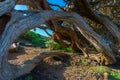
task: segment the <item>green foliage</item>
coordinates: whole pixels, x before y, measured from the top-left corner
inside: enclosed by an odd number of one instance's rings
[[[52,40],[50,40],[46,42],[46,47],[50,48],[52,50],[64,50],[68,52],[71,52],[72,50],[72,48],[70,47],[64,48],[57,43]]]
[[[110,72],[110,78],[116,80],[120,80],[120,73],[112,72]]]
[[[80,59],[80,63],[82,63],[82,65],[87,66],[90,64],[84,59]]]
[[[50,39],[52,38],[42,36],[32,31],[27,31],[21,35],[20,38],[21,39],[32,44],[35,44],[45,46],[51,49],[52,50],[64,50],[68,52],[71,52],[72,50],[72,48],[70,47],[64,48],[57,43],[52,40]]]
[[[32,31],[27,31],[21,35],[20,38],[21,39],[32,44],[42,45],[45,46],[45,42],[51,39],[48,37],[41,36],[41,35],[36,33]]]
[[[110,72],[110,69],[104,66],[94,66],[96,67],[92,67],[92,73],[99,73]]]
[[[112,71],[108,68],[104,66],[94,66],[96,67],[92,67],[92,73],[98,73],[103,74],[105,72],[109,73],[109,80],[120,80],[120,73],[114,72]]]
[[[34,32],[30,31],[27,31],[20,36],[20,37],[24,39],[29,40],[36,38],[39,38],[39,35]]]
[[[46,42],[46,47],[47,47],[53,50],[58,50],[62,48],[62,47],[52,40],[50,40]]]
[[[25,80],[33,80],[33,77],[30,75],[26,77]]]
[[[63,49],[68,52],[72,52],[72,48],[70,47],[65,48]]]

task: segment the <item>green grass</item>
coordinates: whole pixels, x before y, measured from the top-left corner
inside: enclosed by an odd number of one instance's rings
[[[94,66],[96,67],[92,67],[92,73],[99,73],[110,72],[110,69],[104,66]]]
[[[94,66],[96,67],[92,67],[92,73],[98,73],[102,74],[106,72],[108,73],[109,77],[108,76],[109,80],[120,80],[120,73],[114,72],[112,71],[108,68],[104,66]]]
[[[80,59],[80,63],[82,63],[82,65],[87,66],[90,64],[84,59]]]

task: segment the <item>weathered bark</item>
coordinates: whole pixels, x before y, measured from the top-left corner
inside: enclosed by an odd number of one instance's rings
[[[9,12],[11,11],[9,10],[12,10],[14,8],[15,4],[14,0],[7,0],[0,2],[0,16],[1,16],[6,13]]]
[[[104,55],[107,59],[105,60],[109,60],[105,62],[109,62],[104,64],[107,64],[116,62],[116,60],[111,48],[108,46],[110,45],[108,45],[104,42],[103,38],[100,37],[97,33],[92,30],[92,28],[91,28],[86,24],[82,18],[83,17],[78,16],[80,15],[75,15],[73,20],[78,24],[76,25],[78,30],[79,30],[84,37],[93,44],[96,49]]]
[[[8,65],[7,52],[4,53],[7,53],[2,56],[0,54],[0,80],[9,80],[13,77],[12,70],[9,64]],[[7,78],[6,76],[7,74]]]
[[[13,76],[12,77],[12,72],[9,64],[8,63],[7,55],[7,51],[6,49],[5,51],[6,47],[2,47],[4,48],[0,48],[0,80],[10,80]],[[4,15],[6,13],[10,12],[10,10],[12,10],[15,4],[14,0],[5,0],[1,2],[0,3],[0,16]],[[2,29],[1,31],[1,35],[2,33],[2,32],[3,31],[5,26],[6,24],[4,23],[7,23],[9,20],[5,20],[5,18],[2,25],[0,25],[0,29],[1,27],[3,30]],[[1,45],[1,44],[3,40],[0,38],[0,47]],[[5,50],[4,53],[5,54],[1,53],[4,49]],[[6,76],[7,74],[7,78]],[[8,40],[9,40],[9,39],[8,38]],[[5,44],[5,43],[4,42],[4,44]],[[7,21],[7,22],[6,22],[6,21]]]
[[[42,51],[35,56],[32,60],[26,60],[16,65],[11,65],[13,68],[14,69],[13,74],[14,74],[13,78],[17,78],[25,74],[30,73],[30,71],[36,67],[39,63],[47,57],[54,56],[69,56],[67,54],[63,53],[60,51],[51,51],[46,49],[46,51]]]
[[[37,26],[39,26],[43,23],[45,23],[49,25],[48,28],[52,29],[55,33],[54,39],[55,38],[57,42],[64,46],[69,46],[69,44],[67,44],[65,45],[64,41],[62,40],[65,40],[71,43],[70,45],[75,48],[76,47],[83,51],[83,53],[87,54],[86,53],[86,47],[89,47],[89,43],[91,43],[97,50],[97,51],[103,55],[105,59],[104,60],[105,64],[110,64],[116,62],[116,59],[112,50],[109,45],[108,46],[106,42],[104,42],[104,39],[94,31],[93,30],[90,26],[86,24],[85,20],[79,15],[80,14],[87,17],[94,21],[95,21],[105,26],[112,34],[115,38],[118,43],[120,43],[120,32],[116,25],[115,26],[111,21],[104,17],[102,20],[101,16],[100,16],[93,12],[86,0],[80,0],[82,1],[76,0],[72,0],[77,2],[74,3],[78,5],[77,6],[75,5],[77,7],[76,12],[80,13],[79,14],[71,13],[48,10],[42,10],[45,9],[50,9],[46,3],[45,0],[40,0],[42,2],[38,3],[36,3],[40,1],[38,0],[36,0],[37,2],[34,1],[34,5],[35,4],[38,6],[34,6],[33,3],[28,4],[30,6],[30,10],[31,8],[36,9],[41,9],[41,11],[37,10],[17,11],[13,10],[13,8],[15,4],[14,0],[7,0],[0,2],[0,16],[1,16],[9,12],[11,17],[10,21],[6,23],[5,29],[0,39],[0,80],[9,80],[14,78],[13,71],[14,68],[13,67],[9,65],[7,57],[8,55],[8,51],[13,41],[24,32],[27,30],[34,28]],[[73,28],[77,30],[73,30],[68,28],[61,28],[64,26],[59,26],[62,24],[59,24],[59,19],[61,20],[63,19],[69,21],[74,25]],[[84,3],[82,4],[78,4],[79,2]],[[52,24],[54,26],[51,26],[51,22]],[[79,33],[75,33],[78,32],[79,30]],[[23,2],[25,1],[23,0],[22,0]],[[33,2],[33,0],[32,1],[29,2]],[[23,15],[26,14],[26,16]],[[17,1],[19,0],[15,0]],[[19,70],[21,70],[20,68]],[[16,73],[15,71],[14,73]],[[6,76],[7,74],[7,78]],[[26,5],[26,2],[25,3]],[[40,5],[41,4],[43,5]],[[113,27],[114,26],[114,29]],[[79,34],[81,35],[78,35]],[[87,42],[88,41],[90,42]],[[119,47],[119,44],[118,45]]]
[[[57,31],[53,31],[56,33],[53,33],[52,37],[54,41],[55,41],[61,45],[61,46],[66,47],[71,46],[74,51],[78,51],[78,49],[82,51],[85,57],[88,57],[88,55],[86,51],[87,46],[88,48],[87,40],[83,37],[81,36],[83,35],[76,36],[78,35],[74,32],[76,31],[71,30],[73,29],[62,27],[64,26],[55,25],[59,28],[54,29]],[[65,43],[64,41],[68,41],[70,44]]]
[[[21,34],[25,31],[31,28],[35,28],[34,27],[39,25],[46,21],[46,20],[56,17],[66,17],[67,14],[67,17],[73,16],[73,14],[75,15],[74,13],[68,14],[68,13],[53,11],[40,11],[40,12],[34,15],[29,16],[25,18],[14,21],[12,21],[12,19],[15,20],[15,19],[12,18],[11,20],[7,25],[3,34],[1,38],[0,43],[1,44],[0,47],[0,55],[3,56],[6,54],[7,55],[5,52],[8,51],[9,47],[14,40]],[[79,21],[79,25],[80,25],[84,26],[87,31],[87,28],[90,28],[82,21],[77,20]],[[113,57],[109,56],[113,61],[115,61]],[[84,36],[87,38],[85,35],[86,34],[81,32],[83,35]],[[4,76],[8,75],[7,74],[7,73],[5,74],[1,74]],[[75,19],[76,19],[81,16],[76,16]],[[81,30],[79,31],[81,31],[83,27],[78,28]],[[9,68],[6,68],[3,66],[5,69],[6,70]],[[103,47],[107,45],[103,45],[102,47]],[[50,14],[49,16],[46,14]],[[12,74],[11,72],[8,74]],[[11,76],[10,76],[8,80],[9,80]],[[97,46],[98,48],[100,47],[98,46]],[[7,57],[5,58],[6,60],[7,58]],[[1,64],[3,62],[2,60]],[[4,57],[2,57],[3,58],[4,60]],[[75,22],[77,22],[76,20]],[[27,21],[27,25],[26,23]],[[100,40],[99,42],[101,42]],[[109,51],[108,49],[107,51]],[[2,80],[2,76],[1,79]],[[88,31],[89,33],[89,30]],[[6,63],[5,64],[6,66]]]
[[[82,50],[85,56],[87,56],[87,54],[85,48],[88,47],[86,44],[85,40],[81,41],[83,40],[79,41],[78,36],[76,36],[76,33],[74,31],[62,29],[60,25],[61,24],[56,24],[59,23],[58,21],[54,20],[50,20],[45,23],[48,25],[48,29],[49,28],[55,32],[56,33],[53,33],[52,37],[54,41],[55,41],[61,45],[61,46],[66,47],[70,46],[70,45],[65,43],[64,40],[68,39],[66,40],[69,42],[70,42],[73,49],[74,50],[78,50],[78,49]],[[21,1],[16,2],[20,4],[25,4],[29,6],[29,9],[38,9],[47,10],[51,9],[45,0],[44,1],[42,0],[35,1],[37,2],[30,0],[32,1],[28,1],[26,2],[21,0]],[[73,37],[74,35],[74,39]],[[83,36],[82,38],[84,38]],[[83,44],[84,42],[84,46]],[[34,6],[35,5],[37,6]],[[64,35],[65,34],[67,35]]]
[[[102,16],[102,14],[99,15],[94,12],[91,8],[91,7],[88,2],[87,0],[73,0],[73,2],[75,6],[75,12],[76,12],[94,21],[106,27],[111,33],[115,38],[117,43],[119,44],[117,44],[119,47],[120,43],[120,31],[118,27],[108,19],[106,17]]]
[[[5,72],[3,70],[6,70],[9,68],[4,66],[7,65],[7,57],[3,57],[8,55],[7,54],[7,53],[10,46],[13,41],[21,34],[27,30],[36,27],[34,26],[38,26],[45,22],[47,20],[48,20],[52,18],[61,17],[69,17],[73,15],[73,13],[70,14],[62,12],[52,11],[41,11],[32,15],[29,16],[25,18],[17,18],[17,16],[20,16],[21,15],[21,11],[20,13],[15,11],[14,13],[13,11],[14,16],[13,14],[12,17],[10,21],[7,25],[1,37],[0,44],[1,44],[0,47],[0,55],[1,59],[0,62],[1,60],[0,65],[1,63],[0,67],[5,69],[1,69],[0,72],[3,72],[1,71]],[[12,70],[11,72],[8,70],[10,72],[5,74],[6,73],[4,73],[0,75],[1,76],[1,80],[8,80],[12,79],[11,75],[10,77],[3,77],[10,74],[12,74]],[[5,64],[4,62],[4,58],[6,62]],[[14,17],[15,15],[16,17]],[[16,13],[18,14],[15,14]]]

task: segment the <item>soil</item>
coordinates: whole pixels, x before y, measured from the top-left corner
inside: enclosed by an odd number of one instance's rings
[[[71,55],[71,52],[70,55],[64,56],[49,56],[42,60],[29,74],[26,74],[14,80],[120,80],[114,77],[111,78],[109,75],[109,73],[107,71],[98,73],[97,72],[93,72],[93,67],[100,66],[97,62],[93,61],[92,61],[89,59],[85,58],[81,55],[75,53]],[[32,59],[38,52],[43,51],[49,51],[49,49],[42,48],[38,47],[34,48],[36,47],[24,47],[24,49],[22,49],[19,51],[15,53],[10,53],[9,58],[9,62],[12,64],[16,64],[16,65],[25,60]],[[117,64],[105,66],[106,67],[111,71],[118,73],[120,73],[120,64],[117,63]],[[105,79],[106,78],[108,79]]]

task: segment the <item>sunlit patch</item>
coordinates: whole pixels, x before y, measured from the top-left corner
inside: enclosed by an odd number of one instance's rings
[[[22,14],[25,16],[27,16],[27,14]]]

